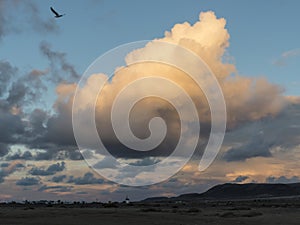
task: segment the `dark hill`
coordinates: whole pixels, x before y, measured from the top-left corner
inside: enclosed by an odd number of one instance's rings
[[[221,199],[225,199],[248,198],[271,197],[293,196],[296,195],[300,195],[300,189],[288,184],[258,184],[254,183],[244,184],[228,184],[218,185],[210,189],[206,192],[201,195],[201,197],[206,198]]]
[[[226,183],[226,184],[217,185],[205,192],[200,194],[198,193],[194,193],[184,194],[177,197],[168,198],[164,197],[162,198],[158,197],[145,199],[149,202],[160,201],[164,202],[167,201],[184,201],[207,200],[215,200],[246,199],[263,198],[284,197],[295,196],[300,195],[300,183],[286,184],[259,184],[255,183],[241,184]]]

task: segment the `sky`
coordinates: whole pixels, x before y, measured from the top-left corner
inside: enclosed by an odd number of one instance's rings
[[[104,0],[72,1],[38,1],[0,0],[0,189],[0,200],[49,199],[80,200],[94,201],[123,200],[128,195],[133,201],[152,196],[171,196],[189,192],[202,192],[216,184],[227,182],[300,182],[300,172],[297,166],[300,147],[299,129],[300,103],[299,79],[300,39],[298,1],[200,1],[195,0],[181,1],[108,1]],[[77,85],[84,72],[93,61],[106,52],[120,45],[136,41],[156,39],[183,46],[200,56],[216,75],[223,92],[227,109],[227,128],[221,149],[212,165],[203,172],[197,170],[198,160],[192,160],[179,172],[164,182],[143,187],[129,187],[109,181],[91,169],[78,150],[72,128],[72,102]],[[104,94],[96,104],[97,110],[96,120],[99,127],[104,126],[102,137],[105,143],[118,157],[141,164],[148,163],[164,157],[176,143],[179,134],[177,116],[170,105],[152,99],[142,103],[134,112],[137,119],[133,129],[142,136],[147,136],[144,126],[150,118],[157,116],[164,117],[170,129],[166,139],[153,155],[143,155],[138,161],[134,154],[124,154],[123,147],[116,139],[106,117],[114,97],[127,83],[149,71],[155,72],[164,71],[164,78],[173,79],[187,90],[194,101],[206,102],[203,94],[177,71],[155,65],[145,65],[117,72],[109,85],[105,86]],[[207,104],[195,106],[204,126],[203,137],[197,147],[198,152],[203,151],[203,143],[206,143],[211,120],[207,113]],[[95,74],[82,89],[79,95],[80,106],[85,107],[94,84],[106,78],[106,74]],[[126,62],[149,55],[148,47],[128,56]],[[49,6],[66,15],[55,20]],[[127,170],[131,177],[139,177],[138,172]],[[135,90],[134,95],[143,94],[143,90]],[[108,162],[104,156],[100,169]],[[147,115],[140,114],[146,107]],[[84,133],[91,135],[83,128]]]

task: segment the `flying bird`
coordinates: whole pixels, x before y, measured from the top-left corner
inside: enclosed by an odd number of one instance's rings
[[[50,6],[50,10],[55,14],[55,18],[59,18],[65,15],[66,14],[60,14],[57,12],[51,7]]]

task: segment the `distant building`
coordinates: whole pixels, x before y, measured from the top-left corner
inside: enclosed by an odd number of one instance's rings
[[[126,196],[125,203],[128,204],[130,203],[130,201],[128,197],[129,196]]]

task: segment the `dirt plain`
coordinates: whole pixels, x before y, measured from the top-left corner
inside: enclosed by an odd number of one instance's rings
[[[30,225],[55,225],[80,225],[78,224],[91,225],[97,224],[106,225],[201,225],[235,225],[233,224],[246,225],[258,224],[267,225],[300,225],[300,201],[291,199],[285,200],[270,200],[233,201],[190,203],[134,203],[130,205],[120,204],[116,204],[109,206],[100,204],[70,205],[55,205],[51,206],[25,205],[12,205],[8,204],[0,206],[0,225],[17,225],[21,224]]]

